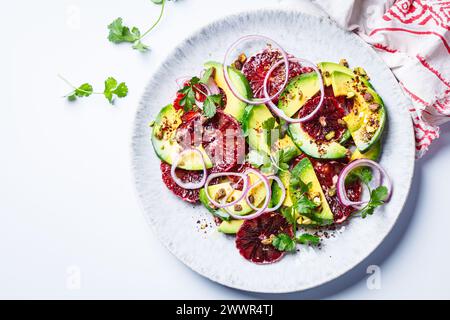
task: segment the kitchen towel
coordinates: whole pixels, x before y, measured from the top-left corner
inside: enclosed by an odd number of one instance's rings
[[[412,106],[410,110],[414,125],[416,142],[416,156],[419,158],[423,156],[434,139],[439,138],[439,125],[450,120],[450,0],[312,0],[343,28],[355,32],[364,40],[372,46],[391,69],[398,80],[404,92],[412,100]]]

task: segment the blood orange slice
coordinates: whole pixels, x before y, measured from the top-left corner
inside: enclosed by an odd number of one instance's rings
[[[284,217],[276,213],[268,213],[263,214],[257,218],[245,221],[240,228],[236,236],[236,246],[243,257],[252,262],[259,264],[273,263],[279,260],[283,257],[284,253],[275,248],[271,243],[271,239],[278,234],[283,233],[293,236],[292,226],[288,223]]]

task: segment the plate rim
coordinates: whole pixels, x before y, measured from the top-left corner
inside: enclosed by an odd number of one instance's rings
[[[411,117],[407,122],[411,136],[410,140],[412,146],[411,151],[412,154],[408,156],[410,160],[411,173],[407,179],[407,189],[405,193],[405,197],[399,209],[399,213],[389,228],[381,239],[371,247],[368,254],[363,256],[352,264],[352,267],[346,269],[336,274],[329,278],[314,284],[306,285],[292,289],[284,289],[258,290],[234,284],[227,283],[208,274],[195,267],[183,258],[176,254],[176,252],[164,242],[155,225],[151,220],[148,214],[146,214],[138,184],[138,173],[135,154],[135,147],[136,141],[139,136],[139,115],[141,110],[141,106],[146,103],[146,98],[150,93],[150,88],[156,74],[163,71],[165,63],[175,52],[193,40],[198,34],[203,32],[215,25],[221,24],[228,20],[238,18],[241,16],[265,14],[290,14],[294,13],[309,19],[324,20],[334,25],[350,36],[354,38],[373,53],[374,58],[378,60],[383,67],[391,76],[395,78],[393,73],[373,48],[354,33],[344,30],[328,17],[324,16],[317,16],[303,12],[300,8],[264,8],[255,10],[246,10],[235,13],[229,14],[218,19],[212,21],[194,30],[181,41],[174,46],[162,60],[157,68],[150,75],[138,104],[132,127],[131,148],[131,166],[134,188],[134,192],[138,201],[141,213],[156,236],[159,242],[179,261],[196,273],[214,282],[229,288],[235,289],[248,292],[274,294],[282,294],[300,292],[320,287],[335,280],[352,271],[366,259],[373,254],[376,249],[380,246],[391,233],[399,218],[403,214],[412,186],[412,182],[415,172],[415,145],[413,124]],[[401,89],[400,84],[396,81],[395,86],[401,94],[406,103],[400,106],[408,113],[407,106],[412,104]]]

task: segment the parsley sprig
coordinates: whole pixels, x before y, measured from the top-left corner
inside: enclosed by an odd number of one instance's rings
[[[133,44],[132,48],[141,52],[147,52],[149,47],[142,42],[142,39],[152,31],[158,24],[161,20],[164,12],[166,0],[152,0],[153,3],[161,5],[160,13],[157,19],[149,29],[143,33],[141,33],[140,29],[135,26],[131,28],[123,25],[123,19],[120,17],[114,20],[108,27],[109,32],[108,39],[111,42],[116,44],[123,43],[131,43]]]
[[[127,96],[128,92],[128,88],[125,82],[118,83],[116,79],[112,77],[107,78],[104,83],[104,88],[103,92],[97,92],[93,90],[93,86],[88,83],[84,83],[79,86],[75,86],[66,79],[60,75],[57,76],[61,79],[73,89],[71,92],[64,96],[71,102],[83,97],[88,97],[92,95],[102,95],[108,100],[110,104],[113,104],[116,97],[121,98]]]
[[[280,233],[274,237],[272,241],[272,245],[277,249],[281,251],[291,252],[295,250],[297,243],[305,245],[311,245],[316,246],[320,244],[320,237],[306,233],[296,237],[292,237],[285,233]]]
[[[362,218],[366,218],[368,215],[372,215],[375,209],[380,206],[384,204],[388,194],[388,190],[386,186],[379,186],[372,190],[370,186],[370,182],[372,181],[373,177],[372,171],[367,167],[360,167],[353,170],[348,176],[345,183],[350,183],[356,180],[360,180],[367,188],[370,194],[370,200],[363,208],[356,212],[356,214],[360,214]]]
[[[202,78],[195,77],[191,78],[187,84],[182,88],[178,92],[184,95],[182,99],[179,102],[180,106],[182,106],[185,112],[192,110],[196,104],[196,91],[200,92],[200,93],[206,97],[203,103],[203,114],[208,118],[212,118],[216,114],[217,106],[222,106],[222,96],[219,94],[209,95],[205,92],[201,90],[199,84],[206,84],[208,80],[212,73],[212,67],[211,69],[206,70]]]

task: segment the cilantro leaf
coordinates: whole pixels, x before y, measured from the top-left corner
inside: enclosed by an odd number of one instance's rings
[[[318,245],[320,242],[320,237],[305,233],[295,239],[297,243],[299,243],[305,245]]]
[[[296,200],[294,205],[296,210],[301,214],[310,214],[316,211],[316,210],[319,206],[320,205],[311,200],[304,194],[303,194]]]
[[[216,113],[216,104],[219,105],[222,103],[222,97],[219,93],[215,95],[210,95],[206,97],[206,99],[203,104],[203,111],[204,115],[208,118],[212,118]]]
[[[347,183],[353,182],[359,180],[366,185],[368,185],[372,180],[373,176],[372,171],[370,168],[366,167],[358,167],[351,171],[346,180]]]
[[[294,251],[296,246],[296,242],[288,235],[284,233],[280,233],[274,237],[272,241],[272,245],[277,249],[281,251]]]
[[[386,186],[380,186],[373,190],[372,190],[370,195],[370,199],[366,206],[359,211],[357,212],[360,213],[362,218],[366,218],[368,216],[366,215],[371,215],[373,214],[375,209],[380,206],[384,204],[388,194],[388,190]]]
[[[192,109],[195,104],[195,96],[194,85],[198,84],[200,80],[198,77],[194,77],[192,78],[191,78],[188,84],[178,91],[180,93],[184,95],[184,97],[180,100],[179,104],[183,107],[185,112],[192,110]]]
[[[125,42],[133,43],[132,48],[141,52],[145,52],[148,51],[148,46],[142,43],[141,40],[155,28],[161,20],[162,16],[163,16],[166,0],[152,0],[153,3],[161,5],[160,14],[156,20],[148,30],[141,34],[140,30],[136,27],[129,28],[128,26],[124,26],[122,18],[115,19],[112,23],[108,25],[109,34],[108,35],[108,40],[113,43],[117,44]]]
[[[293,208],[294,207],[282,207],[280,211],[282,216],[286,219],[288,223],[295,226],[296,224],[296,219],[295,212]]]
[[[274,117],[271,117],[267,119],[262,123],[262,128],[266,130],[270,130],[274,128],[275,126],[276,121]]]
[[[129,27],[123,25],[123,19],[119,17],[112,22],[108,27],[109,31],[108,40],[116,44],[124,42],[129,42],[133,43],[139,40],[141,35],[140,31],[137,27],[133,27],[130,31]]]
[[[93,87],[89,83],[85,83],[74,89],[74,91],[68,95],[67,94],[67,99],[72,102],[73,101],[77,100],[77,98],[83,97],[87,97],[93,94]]]
[[[200,78],[200,83],[207,84],[209,80],[213,73],[214,69],[211,67],[207,69],[206,69],[201,79]]]
[[[112,77],[110,77],[105,80],[105,86],[104,91],[103,93],[106,99],[112,104],[115,96],[119,98],[121,98],[125,97],[128,93],[128,88],[124,82],[118,84],[117,80]]]

